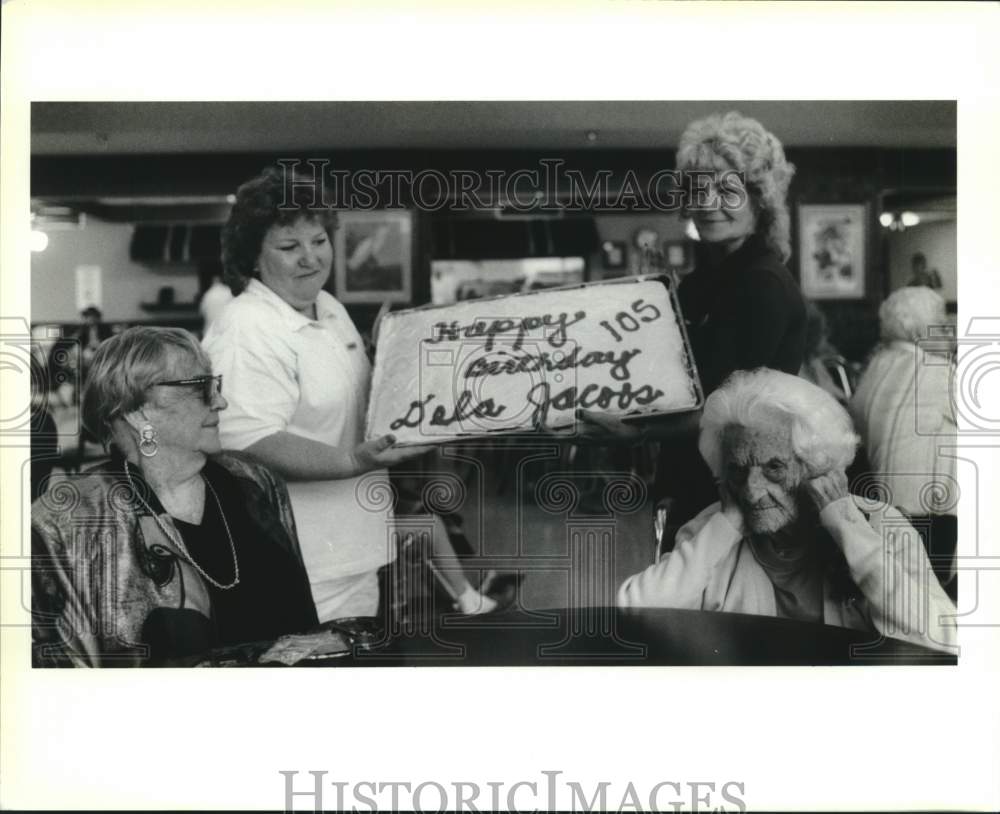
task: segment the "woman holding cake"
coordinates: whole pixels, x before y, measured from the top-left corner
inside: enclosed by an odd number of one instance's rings
[[[676,163],[685,180],[685,215],[692,218],[699,234],[697,268],[683,279],[677,293],[706,398],[735,370],[765,367],[796,374],[802,365],[805,347],[806,309],[801,291],[784,264],[790,254],[790,223],[786,195],[795,168],[786,160],[781,143],[757,121],[733,112],[711,115],[690,124],[680,138]],[[657,471],[656,494],[674,498],[672,516],[680,524],[717,499],[713,477],[697,451],[698,413],[647,424],[644,432],[607,417],[585,414],[584,418],[623,438],[663,440]]]
[[[374,615],[379,604],[377,569],[395,559],[395,533],[386,468],[426,452],[426,447],[395,448],[392,435],[363,442],[364,418],[371,371],[364,344],[344,306],[323,289],[331,273],[336,212],[317,203],[323,200],[322,180],[301,178],[273,166],[241,186],[221,239],[225,279],[236,296],[202,341],[216,372],[226,377],[229,408],[221,417],[220,432],[224,448],[244,450],[286,477],[305,563],[319,620]],[[452,577],[459,610],[469,613],[490,610],[490,601],[471,589],[460,570],[439,562],[441,572]],[[449,549],[445,533],[434,534],[435,556],[447,558]]]

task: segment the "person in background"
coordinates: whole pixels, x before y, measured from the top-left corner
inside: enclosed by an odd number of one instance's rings
[[[911,278],[907,285],[913,287],[924,286],[936,290],[942,289],[942,281],[939,272],[935,269],[928,269],[926,256],[921,252],[916,252],[911,259],[911,267],[912,271]]]
[[[957,502],[956,457],[940,450],[958,432],[951,394],[953,340],[939,334],[935,340],[931,328],[947,324],[945,301],[931,288],[919,286],[899,288],[885,300],[879,311],[881,342],[864,372],[848,408],[863,439],[870,464],[872,485],[880,489],[888,500],[912,517],[917,529],[932,540],[932,553],[949,560],[954,556],[957,527],[955,509]],[[944,584],[953,589],[954,562],[941,572]]]
[[[54,389],[48,375],[49,350],[54,341],[49,339],[50,325],[34,325],[31,330],[30,356],[29,360],[31,396],[30,417],[30,447],[31,451],[30,474],[30,501],[33,502],[44,493],[48,485],[48,479],[59,456],[58,430],[52,410]]]
[[[210,327],[202,342],[215,367],[233,386],[227,391],[230,407],[223,415],[220,430],[224,448],[244,450],[288,479],[290,495],[319,620],[375,615],[379,605],[378,570],[396,558],[395,531],[386,468],[423,454],[429,447],[396,448],[391,435],[364,441],[363,434],[371,370],[364,343],[344,306],[324,289],[331,273],[336,212],[317,203],[323,200],[322,180],[303,179],[271,166],[241,186],[222,234],[224,277],[236,297]],[[448,569],[455,579],[456,605],[464,614],[493,610],[493,601],[475,591],[461,573]],[[451,551],[444,532],[434,535],[434,551]]]
[[[848,493],[845,469],[854,456],[857,439],[846,411],[825,391],[796,376],[764,368],[736,372],[707,398],[701,422],[699,449],[718,481],[720,499],[679,530],[675,549],[650,568],[625,580],[618,593],[621,607],[666,607],[774,616],[871,631],[944,650],[954,647],[956,628],[948,625],[956,610],[931,571],[921,543],[900,512],[888,504],[857,498]]]
[[[210,284],[203,294],[199,304],[199,310],[203,320],[203,335],[207,332],[223,310],[234,298],[230,288],[222,280],[221,275],[214,275]]]
[[[827,366],[831,361],[839,362],[846,375],[846,365],[835,347],[830,343],[826,319],[819,307],[813,301],[806,301],[807,317],[805,356],[799,375],[828,392],[843,405],[847,404],[848,396],[843,387],[835,382]]]
[[[96,306],[89,306],[82,311],[83,324],[76,335],[80,344],[83,363],[84,380],[90,364],[100,344],[112,335],[111,327],[103,322],[103,314]]]
[[[784,264],[790,255],[790,223],[786,197],[795,167],[786,160],[780,141],[757,121],[735,112],[711,115],[690,124],[681,136],[675,163],[685,179],[686,215],[692,217],[699,234],[696,268],[681,281],[677,294],[705,396],[713,392],[733,371],[764,366],[796,375],[802,367],[805,349],[806,310],[801,291]],[[610,417],[584,412],[581,418],[626,441],[661,440],[654,493],[660,498],[672,498],[670,527],[684,523],[716,499],[715,481],[697,452],[698,412],[645,423],[643,431]]]
[[[49,351],[48,366],[48,377],[60,403],[66,406],[79,404],[80,394],[85,384],[90,365],[100,343],[112,335],[111,327],[102,321],[102,312],[96,306],[89,306],[81,311],[82,324],[68,335],[53,342]]]
[[[88,428],[111,451],[111,460],[65,482],[57,482],[32,507],[32,629],[35,666],[150,666],[203,654],[215,647],[275,638],[283,634],[305,631],[317,624],[285,485],[262,465],[231,454],[220,454],[219,415],[227,407],[220,380],[194,337],[181,329],[134,327],[102,343],[93,357],[91,374],[83,394],[83,417]]]

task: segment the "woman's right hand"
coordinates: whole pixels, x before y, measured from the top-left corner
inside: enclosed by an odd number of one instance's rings
[[[401,447],[395,447],[396,440],[395,436],[388,434],[362,443],[351,453],[357,464],[359,470],[363,472],[390,467],[425,454],[433,449],[433,445],[424,445]]]

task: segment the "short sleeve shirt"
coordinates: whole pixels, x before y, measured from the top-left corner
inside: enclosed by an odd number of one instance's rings
[[[363,342],[345,308],[325,290],[316,299],[316,320],[303,316],[258,280],[251,280],[245,291],[238,296],[210,328],[202,343],[217,374],[223,374],[227,407],[220,415],[220,431],[223,448],[242,450],[281,430],[339,448],[351,449],[362,442],[371,372]],[[372,571],[393,558],[391,510],[383,497],[389,494],[387,472],[380,470],[354,478],[318,481],[291,481],[288,487],[305,564],[313,583]]]

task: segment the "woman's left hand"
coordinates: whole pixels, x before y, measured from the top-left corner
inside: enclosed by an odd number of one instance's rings
[[[804,490],[820,511],[833,502],[849,495],[846,473],[841,469],[829,471],[815,478],[805,481]]]

